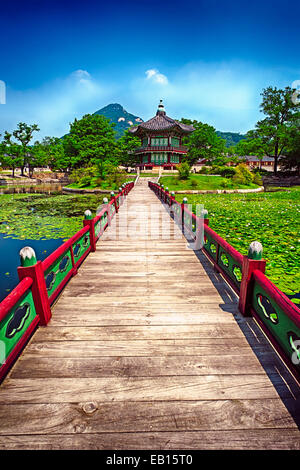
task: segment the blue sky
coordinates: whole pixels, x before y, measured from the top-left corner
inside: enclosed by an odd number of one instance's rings
[[[6,104],[0,104],[0,132],[11,130],[21,121],[39,124],[41,131],[37,137],[49,135],[61,136],[68,131],[70,121],[87,113],[92,113],[110,103],[119,102],[129,111],[147,120],[155,114],[159,99],[163,98],[168,115],[175,118],[185,117],[206,122],[223,131],[245,132],[253,127],[259,118],[260,92],[267,86],[285,87],[300,79],[299,46],[299,25],[300,3],[294,1],[260,0],[245,1],[189,0],[185,1],[127,0],[110,2],[94,1],[68,1],[28,0],[1,5],[1,48],[0,79],[6,84]]]

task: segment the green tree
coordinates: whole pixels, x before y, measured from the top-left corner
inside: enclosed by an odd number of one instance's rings
[[[234,149],[234,153],[239,156],[257,156],[260,161],[260,167],[261,169],[262,158],[266,155],[265,146],[261,138],[257,137],[256,132],[252,130],[247,132],[246,138],[242,140],[236,145]]]
[[[284,89],[278,89],[275,87],[268,87],[261,92],[262,100],[260,109],[266,117],[257,122],[255,129],[251,132],[254,148],[260,143],[266,155],[274,157],[274,173],[277,174],[279,156],[287,149],[292,134],[299,131],[299,119],[300,105],[292,100],[293,90],[289,86]]]
[[[124,166],[135,166],[139,161],[139,157],[135,153],[135,149],[141,146],[141,142],[139,138],[132,134],[127,130],[126,130],[121,138],[117,142],[117,156],[118,154],[120,164]]]
[[[6,131],[4,135],[3,140],[0,145],[0,156],[1,166],[9,168],[12,170],[12,177],[16,176],[15,175],[15,169],[21,166],[23,161],[22,154],[22,147],[12,141],[12,134]]]
[[[64,137],[63,142],[65,152],[70,159],[72,168],[76,168],[93,164],[97,166],[101,178],[104,178],[104,163],[108,161],[116,162],[116,149],[115,132],[108,119],[100,115],[94,115],[86,114],[79,120],[75,119],[70,126],[70,133]]]
[[[21,175],[24,176],[24,170],[25,166],[29,163],[30,155],[30,151],[29,144],[33,137],[33,133],[40,130],[36,124],[30,125],[25,124],[27,123],[19,122],[17,128],[12,134],[17,141],[20,142],[21,148],[21,152],[22,160],[20,165],[21,171]]]
[[[39,151],[44,155],[45,163],[53,170],[64,171],[68,170],[71,166],[71,158],[66,154],[64,145],[62,139],[46,136],[39,145]]]
[[[191,124],[195,129],[193,132],[184,138],[183,142],[188,148],[188,152],[187,159],[190,164],[192,164],[200,158],[204,158],[209,164],[224,164],[228,160],[226,156],[226,141],[218,136],[214,127],[204,123],[195,121],[191,121],[186,119],[182,119],[181,122],[187,124]]]
[[[285,152],[285,156],[281,158],[280,163],[281,167],[285,170],[295,170],[299,173],[297,174],[300,175],[300,132],[294,132],[296,133],[291,133],[291,136],[289,141],[287,145],[287,151]]]

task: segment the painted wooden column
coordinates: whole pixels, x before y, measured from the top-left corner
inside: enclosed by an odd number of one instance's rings
[[[90,210],[86,210],[84,214],[83,226],[89,226],[89,232],[90,242],[91,252],[95,252],[96,250],[96,246],[95,227],[95,221]]]
[[[259,242],[255,241],[250,244],[248,254],[243,256],[242,271],[242,277],[240,289],[239,304],[239,309],[241,313],[245,316],[251,316],[251,308],[253,289],[254,284],[252,275],[254,270],[258,270],[264,273],[265,271],[266,261],[262,259],[262,255],[263,247]]]
[[[107,215],[107,218],[108,226],[112,225],[111,224],[111,219],[109,209],[108,202],[108,198],[104,197],[103,200],[103,205],[107,206],[106,207],[107,213],[106,211]]]
[[[164,202],[167,203],[168,196],[169,194],[169,190],[167,186],[165,189],[165,197]]]
[[[188,202],[188,200],[185,196],[185,198],[183,198],[183,200],[181,204],[181,220],[182,230],[184,230],[184,218],[185,206]]]
[[[111,202],[112,200],[115,208],[116,213],[118,213],[118,211],[115,195],[113,191],[111,193]]]
[[[27,277],[31,278],[33,282],[31,289],[36,312],[40,320],[40,325],[47,325],[51,318],[51,309],[46,286],[45,277],[41,261],[36,259],[35,251],[30,247],[24,247],[20,252],[20,258],[21,266],[17,268],[18,274],[20,281]]]

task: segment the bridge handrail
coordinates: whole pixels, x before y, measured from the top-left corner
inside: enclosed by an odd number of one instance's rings
[[[63,289],[71,277],[76,275],[79,267],[89,253],[96,251],[96,243],[110,223],[112,217],[117,213],[125,198],[134,186],[133,182],[124,183],[117,195],[111,192],[111,199],[94,218],[90,211],[86,211],[82,228],[42,261],[36,260],[34,251],[27,247],[20,252],[22,265],[18,267],[19,283],[12,291],[0,304],[0,381],[5,377],[8,371],[26,344],[30,336],[38,325],[47,325],[51,318],[51,306]],[[5,337],[8,325],[12,325],[13,320],[17,324],[13,347],[11,345],[10,338]],[[1,362],[1,346],[8,342],[10,347],[6,351],[5,360]],[[21,309],[26,307],[23,318]]]
[[[27,277],[22,280],[17,285],[0,304],[0,383],[11,366],[24,347],[33,332],[36,328],[39,322],[39,317],[36,312],[33,300],[32,290],[33,280]]]
[[[256,251],[253,256],[252,249],[257,250],[257,241],[250,245],[248,256],[243,255],[209,227],[209,218],[203,218],[204,226],[204,243],[201,249],[213,264],[215,269],[221,274],[239,296],[239,309],[244,316],[253,316],[289,369],[296,379],[300,382],[300,309],[277,287],[271,282],[265,274],[266,261],[262,259]],[[175,199],[174,193],[170,195],[168,189],[164,189],[160,184],[149,182],[149,186],[162,201],[169,205],[176,221],[180,223],[183,230],[187,230],[188,234],[197,237],[192,223],[199,223],[199,218],[188,209],[186,202],[180,203]],[[186,214],[189,218],[186,224]]]

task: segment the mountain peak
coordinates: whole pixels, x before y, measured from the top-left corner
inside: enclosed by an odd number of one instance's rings
[[[101,115],[105,117],[115,124],[114,128],[117,133],[117,138],[120,138],[128,128],[143,121],[140,117],[134,115],[126,111],[122,105],[118,103],[112,103],[97,111],[93,114]]]

